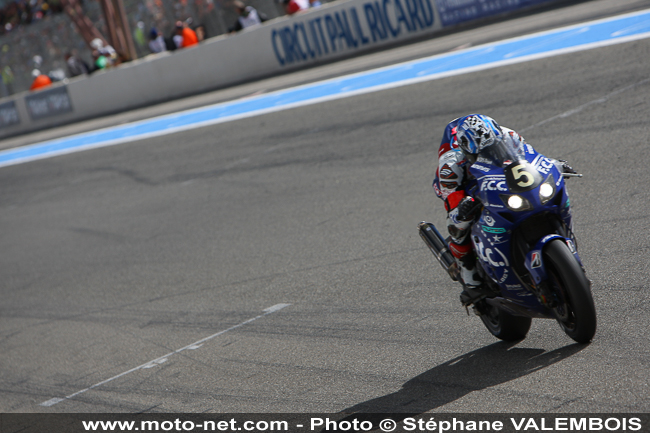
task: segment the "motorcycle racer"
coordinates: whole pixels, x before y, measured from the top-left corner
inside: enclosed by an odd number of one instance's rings
[[[433,185],[436,195],[444,201],[444,206],[447,213],[447,227],[450,235],[449,248],[457,263],[463,288],[460,298],[462,305],[467,306],[491,294],[477,270],[476,263],[476,255],[470,239],[471,226],[477,213],[481,208],[481,203],[467,195],[465,188],[473,178],[468,169],[476,162],[480,151],[498,141],[509,141],[508,145],[521,149],[526,144],[523,138],[514,130],[500,126],[493,118],[479,114],[474,114],[454,119],[446,126],[438,152],[438,165]],[[564,160],[553,160],[560,171],[566,173],[576,173]]]

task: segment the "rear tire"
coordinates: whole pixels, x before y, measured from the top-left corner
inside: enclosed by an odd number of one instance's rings
[[[496,337],[504,341],[518,341],[525,338],[530,328],[532,321],[531,317],[515,316],[510,314],[494,306],[492,306],[484,302],[480,309],[481,312],[480,317],[488,331]]]
[[[552,290],[557,298],[558,305],[553,310],[557,320],[564,332],[576,342],[584,344],[589,343],[595,334],[597,321],[595,307],[589,281],[577,260],[563,240],[555,239],[548,243],[544,249],[544,261]]]

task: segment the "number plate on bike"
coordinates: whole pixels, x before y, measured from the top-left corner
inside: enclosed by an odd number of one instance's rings
[[[507,185],[512,192],[517,193],[528,191],[534,189],[542,183],[543,179],[540,173],[531,164],[524,160],[520,160],[507,165],[504,169]]]

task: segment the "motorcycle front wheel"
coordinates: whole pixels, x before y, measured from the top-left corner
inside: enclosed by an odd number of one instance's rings
[[[595,334],[596,328],[596,312],[589,281],[577,260],[573,255],[564,241],[557,239],[552,241],[544,248],[544,260],[551,287],[557,298],[557,305],[553,310],[557,320],[564,332],[571,338],[579,343],[589,343]]]
[[[496,337],[504,341],[518,341],[525,338],[530,328],[532,320],[530,317],[516,316],[510,314],[494,306],[492,306],[481,300],[484,304],[480,306],[480,317],[488,331]]]

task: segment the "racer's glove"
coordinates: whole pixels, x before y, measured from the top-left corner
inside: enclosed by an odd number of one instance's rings
[[[567,161],[561,159],[557,161],[560,163],[562,170],[563,173],[577,174],[577,172],[569,165]]]
[[[459,204],[457,208],[457,220],[462,221],[468,222],[473,220],[476,214],[481,208],[481,203],[472,197],[467,196],[462,199]]]

